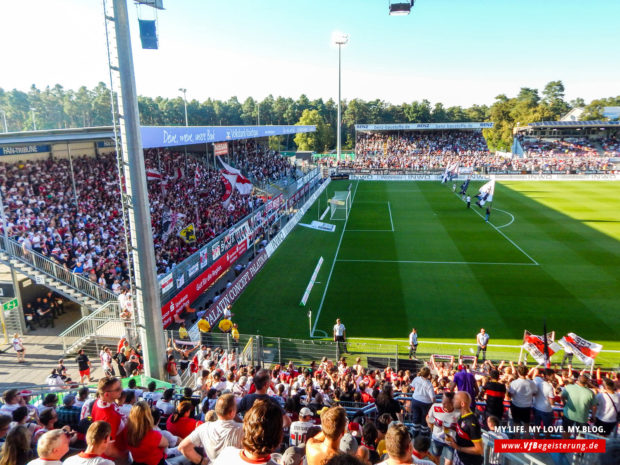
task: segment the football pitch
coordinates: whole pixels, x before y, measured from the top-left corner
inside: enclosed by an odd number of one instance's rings
[[[335,181],[307,213],[301,223],[315,221],[335,191],[346,190],[351,183],[353,205],[348,220],[329,221],[337,226],[333,233],[297,226],[233,307],[242,332],[284,337],[309,338],[311,325],[314,336],[329,336],[336,317],[346,325],[348,337],[361,342],[405,341],[412,327],[416,327],[421,341],[473,342],[481,326],[491,335],[491,344],[519,345],[525,329],[541,335],[545,319],[548,331],[555,331],[558,338],[570,331],[614,351],[620,348],[620,186],[613,182],[497,182],[490,221],[484,222],[484,211],[473,204],[470,210],[449,185],[432,182],[391,182]],[[305,308],[298,305],[320,256],[325,258]],[[620,353],[602,353],[596,361],[610,367],[620,364]],[[481,183],[471,183],[468,192],[473,197]],[[308,319],[307,310],[312,309],[312,320]]]

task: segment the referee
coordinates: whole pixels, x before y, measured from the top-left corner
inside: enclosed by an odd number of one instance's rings
[[[346,335],[346,330],[345,326],[341,322],[339,318],[338,318],[333,328],[333,335],[334,341],[338,343],[338,355],[341,351],[341,342],[342,344],[343,352],[347,354]]]

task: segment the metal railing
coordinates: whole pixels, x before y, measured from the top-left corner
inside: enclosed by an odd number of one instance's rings
[[[94,300],[100,304],[113,300],[117,300],[117,296],[113,292],[82,276],[55,262],[49,258],[39,253],[24,247],[15,240],[8,239],[8,244],[4,236],[0,236],[0,249],[6,252],[9,260],[14,259],[29,266],[80,293]]]
[[[133,321],[120,318],[120,305],[114,301],[109,301],[103,305],[97,310],[79,320],[59,335],[62,340],[63,350],[65,354],[75,351],[80,348],[89,343],[94,342],[98,351],[101,340],[116,339],[123,337],[127,337],[132,341],[135,337],[135,329]]]

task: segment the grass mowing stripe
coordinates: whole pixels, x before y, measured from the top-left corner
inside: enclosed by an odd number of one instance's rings
[[[536,263],[489,262],[478,262],[456,261],[429,261],[407,260],[397,260],[355,259],[338,259],[337,262],[351,262],[374,263],[394,263],[417,264],[451,264],[474,265],[494,265],[517,266],[540,266]]]
[[[497,227],[491,223],[487,221],[487,223],[491,226],[506,239],[512,244],[527,257],[536,265],[540,264],[535,260],[520,247],[505,234]],[[471,209],[482,218],[484,219],[484,216],[474,208]],[[454,194],[459,198],[459,194]],[[462,198],[461,201],[465,202]]]
[[[340,239],[335,253],[334,258],[328,277],[320,303],[312,330],[311,338],[312,336],[313,338],[316,328],[327,292],[334,268],[344,235],[350,214],[349,214],[346,219],[343,225],[343,229],[341,233]],[[359,184],[358,180],[351,201],[351,209],[352,209]]]

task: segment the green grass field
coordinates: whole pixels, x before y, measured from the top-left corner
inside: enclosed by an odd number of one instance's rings
[[[297,226],[233,307],[242,332],[301,338],[309,338],[308,307],[313,311],[314,336],[329,334],[337,316],[345,323],[349,339],[405,341],[412,326],[417,327],[421,341],[474,342],[475,335],[482,326],[491,334],[491,344],[519,345],[525,328],[540,335],[545,318],[548,330],[555,330],[559,338],[570,330],[609,349],[620,350],[620,185],[612,182],[501,182],[496,187],[490,224],[486,224],[478,207],[467,208],[448,186],[433,182],[353,182],[353,205],[348,221],[335,221],[337,231],[330,233]],[[328,190],[301,221],[309,224],[326,205],[326,195],[348,188],[349,181],[337,181],[328,186]],[[298,304],[320,256],[325,260],[305,309]],[[620,364],[620,353],[602,353],[597,361],[607,366]],[[471,183],[469,193],[476,194],[479,184]]]

